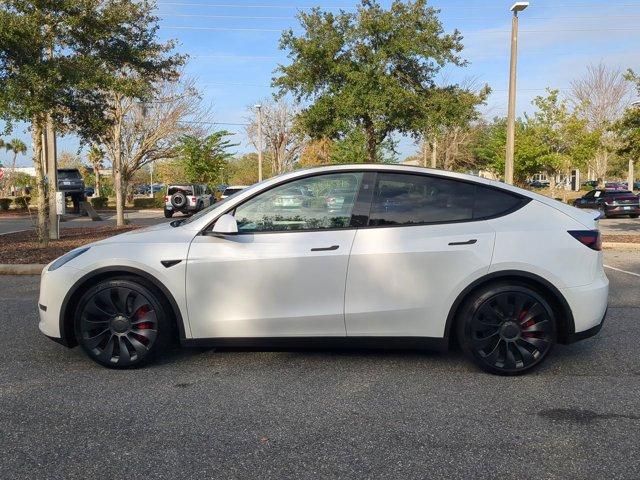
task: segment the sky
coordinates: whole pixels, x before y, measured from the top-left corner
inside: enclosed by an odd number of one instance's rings
[[[318,6],[325,10],[352,10],[358,2],[351,0],[194,0],[167,1],[157,0],[157,13],[160,19],[160,39],[177,39],[178,51],[190,55],[184,74],[194,78],[206,102],[213,106],[214,121],[219,123],[218,128],[233,131],[237,154],[252,151],[244,133],[250,106],[272,95],[271,79],[278,64],[287,64],[286,54],[277,48],[282,29],[298,29],[296,12]],[[612,68],[640,70],[640,0],[532,0],[530,5],[519,17],[517,113],[532,112],[531,101],[550,87],[568,93],[572,80],[584,74],[587,65],[602,62]],[[511,21],[510,7],[514,1],[496,0],[432,0],[430,5],[440,9],[440,18],[447,33],[457,29],[462,33],[464,48],[462,55],[469,63],[465,68],[447,68],[440,75],[449,82],[472,81],[479,86],[487,83],[494,90],[482,110],[487,118],[506,115]],[[398,138],[400,158],[416,153],[417,147],[409,138]],[[58,151],[78,151],[78,140],[71,135],[59,139]],[[31,141],[25,125],[18,125],[12,136],[21,138],[30,146]],[[30,153],[18,159],[20,165],[31,166]],[[1,150],[0,162],[8,163],[9,155]],[[379,0],[383,6],[389,6],[392,0]]]

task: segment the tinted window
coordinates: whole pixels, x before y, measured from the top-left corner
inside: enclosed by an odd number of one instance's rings
[[[524,201],[518,196],[505,191],[481,186],[477,184],[476,189],[474,213],[473,218],[476,219],[496,216],[516,208]]]
[[[226,188],[223,194],[227,196],[233,195],[234,194],[242,190],[243,189],[237,188]]]
[[[172,186],[174,187],[169,187],[168,191],[168,195],[170,196],[178,192],[182,192],[188,195],[193,195],[193,188],[190,186]]]
[[[76,170],[58,170],[57,174],[59,179],[67,180],[74,179],[80,179],[82,178],[80,173]]]
[[[235,215],[240,233],[267,232],[344,228],[349,227],[353,208],[362,178],[362,173],[341,173],[315,176],[293,181],[269,190],[249,200],[236,208]]]
[[[405,225],[440,222],[471,220],[473,216],[475,185],[448,179],[418,175],[379,173],[377,179],[370,215],[369,225]]]

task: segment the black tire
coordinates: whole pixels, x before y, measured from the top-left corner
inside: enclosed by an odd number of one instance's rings
[[[165,219],[166,218],[172,218],[173,215],[173,211],[170,211],[165,209],[164,212]]]
[[[162,352],[173,337],[173,330],[169,307],[165,298],[153,285],[142,279],[135,277],[122,277],[105,280],[90,288],[84,293],[77,305],[74,318],[76,339],[87,355],[93,360],[101,365],[111,368],[129,368],[141,366],[154,359],[158,353]]]
[[[556,341],[556,322],[553,310],[541,294],[525,284],[500,282],[481,288],[465,300],[457,316],[457,334],[459,343],[466,355],[478,366],[488,372],[501,375],[518,375],[529,371],[539,365],[551,351]]]
[[[633,214],[629,215],[630,218],[634,218],[635,219],[640,217],[640,215],[638,214]]]
[[[171,196],[171,203],[174,208],[174,209],[179,210],[187,206],[187,199],[186,195],[182,192],[178,191]]]

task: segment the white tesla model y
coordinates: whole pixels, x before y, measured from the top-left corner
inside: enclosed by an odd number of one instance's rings
[[[291,347],[318,346],[445,349],[457,343],[473,362],[487,371],[502,374],[521,374],[542,362],[556,343],[569,343],[598,333],[607,308],[608,282],[603,270],[600,236],[594,214],[512,186],[461,174],[405,166],[363,165],[316,168],[285,174],[247,188],[189,218],[112,237],[72,251],[49,264],[43,271],[39,301],[40,331],[68,347],[80,345],[91,359],[107,367],[127,367],[144,364],[174,339],[185,345]]]

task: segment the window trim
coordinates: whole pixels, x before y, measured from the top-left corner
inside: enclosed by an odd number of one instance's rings
[[[217,220],[223,215],[231,213],[235,215],[236,209],[248,201],[263,193],[291,182],[313,177],[341,173],[363,173],[363,178],[355,201],[349,226],[344,228],[316,229],[279,231],[251,232],[239,232],[234,235],[249,235],[322,232],[341,231],[380,228],[396,228],[417,227],[435,225],[466,223],[489,220],[506,216],[519,210],[531,202],[532,198],[491,185],[484,184],[471,180],[453,178],[436,174],[410,171],[404,172],[397,170],[369,169],[363,170],[359,166],[334,172],[315,172],[277,183],[248,197],[238,204],[225,210],[209,222],[198,234],[203,235],[212,228]],[[420,176],[447,180],[469,184],[511,195],[518,198],[520,202],[511,208],[495,215],[465,220],[453,220],[433,222],[424,222],[412,224],[390,225],[369,225],[370,213],[373,203],[373,194],[379,173],[387,173]],[[358,225],[354,218],[354,213],[358,207],[366,209],[367,213],[364,225]],[[372,185],[371,196],[368,201],[364,199],[363,192],[368,174],[372,176]]]

